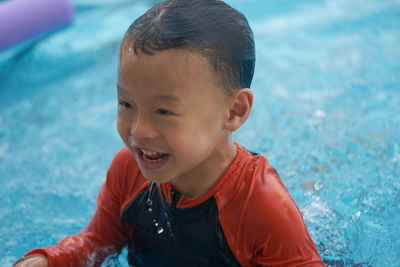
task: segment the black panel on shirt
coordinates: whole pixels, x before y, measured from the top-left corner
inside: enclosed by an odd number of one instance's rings
[[[186,209],[176,209],[173,204],[169,206],[165,199],[161,200],[157,191],[157,187],[154,186],[151,193],[152,209],[151,214],[148,210],[147,200],[149,196],[149,192],[147,188],[140,192],[136,198],[126,207],[121,217],[121,223],[133,224],[134,233],[130,238],[128,246],[128,263],[137,267],[146,266],[155,266],[159,267],[166,266],[240,266],[237,260],[230,249],[221,226],[218,220],[218,209],[215,198],[211,197],[206,201],[197,206]],[[163,220],[162,201],[164,202],[165,209],[168,214],[171,230],[170,232],[165,220]],[[157,229],[152,219],[156,219],[159,223],[163,225],[164,230],[162,234],[157,234]],[[179,197],[179,192],[173,191]]]

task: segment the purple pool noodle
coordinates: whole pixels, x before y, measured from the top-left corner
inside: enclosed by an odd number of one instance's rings
[[[70,22],[74,15],[74,11],[68,0],[9,0],[0,3],[0,51],[4,50],[17,44],[36,36],[50,31],[60,27]]]

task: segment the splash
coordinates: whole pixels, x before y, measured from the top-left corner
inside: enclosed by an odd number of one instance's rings
[[[149,181],[148,188],[148,193],[146,202],[147,208],[149,212],[156,230],[157,234],[159,234],[160,235],[164,233],[166,228],[167,228],[170,234],[171,239],[175,237],[172,231],[168,213],[169,208],[168,208],[166,204],[166,200],[162,192],[161,185],[157,183]],[[153,195],[153,191],[156,191],[161,204],[160,207],[159,214],[158,216],[154,214],[153,205],[154,203],[152,199]],[[160,220],[156,219],[160,217]]]

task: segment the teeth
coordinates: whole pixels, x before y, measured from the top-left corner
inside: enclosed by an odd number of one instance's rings
[[[142,151],[144,155],[153,156],[160,154],[160,153],[152,151],[146,150],[140,150]]]
[[[162,154],[157,152],[146,150],[141,149],[141,150],[143,154],[143,159],[149,162],[158,162],[164,159],[166,157],[161,157],[157,159],[148,158],[151,157],[157,156],[159,155],[161,156]]]

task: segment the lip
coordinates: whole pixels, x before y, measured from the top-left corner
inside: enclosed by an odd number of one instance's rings
[[[146,169],[152,170],[156,170],[162,168],[167,162],[169,158],[169,154],[167,154],[167,156],[161,160],[156,162],[151,162],[144,160],[143,155],[141,151],[141,148],[136,147],[134,148],[135,150],[136,157],[138,160],[138,164],[139,162],[140,166]],[[150,149],[142,148],[144,150],[148,150]],[[149,150],[152,151],[154,150]]]

